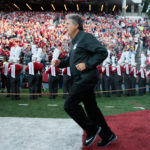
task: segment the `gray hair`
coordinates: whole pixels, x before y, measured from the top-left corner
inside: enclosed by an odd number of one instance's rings
[[[74,25],[78,24],[79,25],[78,29],[81,30],[83,30],[83,21],[80,15],[78,14],[68,14],[66,17],[66,19],[70,19],[71,21]]]

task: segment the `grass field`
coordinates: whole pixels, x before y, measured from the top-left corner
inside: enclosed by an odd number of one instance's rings
[[[64,112],[63,105],[65,100],[63,98],[62,100],[62,95],[58,96],[57,99],[53,100],[49,99],[47,95],[43,95],[42,97],[37,100],[29,100],[29,96],[27,95],[23,95],[21,96],[21,100],[17,101],[13,101],[9,98],[7,98],[3,95],[0,95],[0,117],[29,117],[48,118],[69,118],[65,111]],[[97,96],[97,101],[100,108],[104,115],[110,115],[136,111],[142,110],[142,108],[133,108],[141,106],[145,109],[150,109],[150,97],[148,94],[143,96],[125,97],[117,97],[113,96],[110,98],[100,97],[99,99]],[[27,92],[26,90],[23,92]],[[61,90],[58,91],[61,92]]]

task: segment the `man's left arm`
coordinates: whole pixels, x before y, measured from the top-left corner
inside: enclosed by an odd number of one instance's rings
[[[85,46],[86,48],[85,50],[89,51],[92,55],[93,56],[90,56],[87,62],[85,62],[86,69],[88,70],[94,68],[99,64],[100,64],[105,60],[108,55],[107,49],[93,36],[89,34],[87,35],[89,36],[86,36]]]

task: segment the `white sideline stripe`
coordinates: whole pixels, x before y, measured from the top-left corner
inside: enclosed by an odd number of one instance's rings
[[[103,107],[110,108],[114,108],[116,106],[105,106]]]
[[[56,104],[48,104],[48,106],[55,107],[59,106]]]
[[[134,107],[132,108],[144,110],[146,109],[143,107]]]
[[[71,119],[61,119],[41,118],[26,118],[6,117],[0,117],[0,150],[52,150],[81,150],[82,144],[82,140],[83,130]]]
[[[30,104],[17,104],[20,106],[28,106]]]

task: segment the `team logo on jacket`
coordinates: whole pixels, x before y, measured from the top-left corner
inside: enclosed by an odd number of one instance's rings
[[[75,50],[77,46],[77,42],[73,47],[73,50]]]

